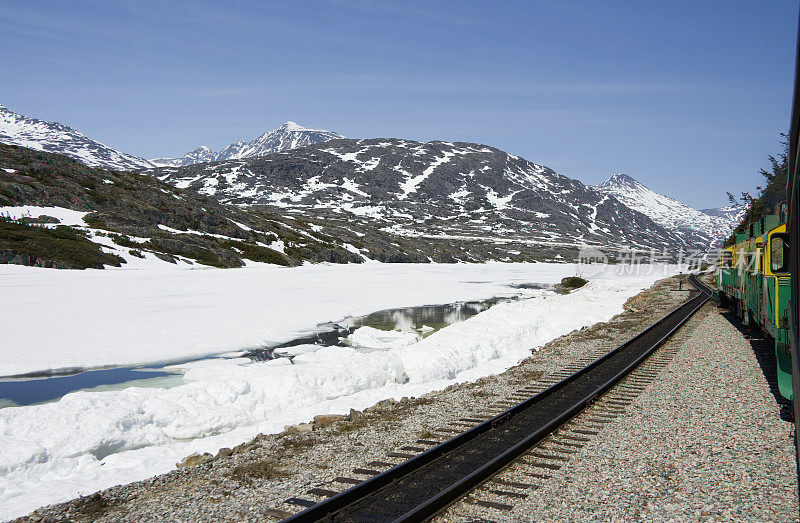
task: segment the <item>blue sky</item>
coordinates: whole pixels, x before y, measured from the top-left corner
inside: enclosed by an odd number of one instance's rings
[[[357,137],[390,137],[471,141],[492,145],[588,183],[598,183],[617,171],[628,173],[653,189],[701,208],[726,204],[725,192],[752,191],[761,181],[756,173],[778,149],[779,133],[788,127],[798,9],[795,1],[619,1],[421,2],[337,0],[271,2],[25,1],[3,0],[0,28],[0,103],[22,114],[65,123],[113,147],[143,157],[178,155],[203,143],[216,149],[240,138],[250,139],[288,120]]]

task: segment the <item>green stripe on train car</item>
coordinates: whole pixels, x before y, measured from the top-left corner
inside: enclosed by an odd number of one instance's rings
[[[778,302],[779,326],[774,328],[775,348],[777,363],[777,379],[780,394],[785,398],[791,400],[792,396],[791,354],[789,345],[788,324],[788,304],[790,292],[790,277],[782,277],[778,279]]]
[[[775,324],[775,283],[776,277],[764,277],[764,291],[765,293],[762,306],[765,326],[769,326],[768,333],[773,331]]]

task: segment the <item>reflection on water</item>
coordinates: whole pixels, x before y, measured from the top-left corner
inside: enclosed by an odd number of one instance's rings
[[[487,300],[463,302],[441,305],[430,305],[380,311],[359,317],[345,319],[340,324],[353,329],[364,326],[368,326],[383,330],[418,330],[425,326],[430,327],[434,330],[427,330],[422,336],[426,336],[448,325],[463,321],[485,310],[498,303],[514,300],[518,298],[492,298]]]
[[[293,358],[297,351],[291,349],[302,345],[335,346],[347,346],[346,337],[360,327],[367,326],[382,330],[415,331],[425,337],[451,324],[463,321],[499,303],[517,300],[521,297],[496,297],[488,299],[439,305],[430,305],[384,310],[357,317],[348,317],[336,323],[327,323],[318,325],[319,331],[275,346],[256,349],[247,352],[244,356],[259,361],[270,360],[283,357]]]

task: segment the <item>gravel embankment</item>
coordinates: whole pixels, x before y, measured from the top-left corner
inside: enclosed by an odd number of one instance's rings
[[[700,311],[668,345],[678,350],[672,360],[614,423],[606,427],[527,498],[514,500],[513,519],[517,521],[540,520],[685,521],[689,520],[798,521],[797,482],[791,424],[780,419],[780,406],[770,387],[774,365],[771,347],[761,340],[746,339],[724,314],[710,304]],[[461,501],[439,519],[443,521],[461,521],[466,516],[497,519],[498,513]],[[525,476],[512,473],[503,476],[503,480],[525,480]]]
[[[173,521],[219,520],[252,521],[276,520],[301,508],[284,502],[287,498],[298,497],[316,501],[324,498],[306,492],[314,488],[342,490],[350,485],[333,482],[335,477],[366,478],[353,472],[354,467],[382,470],[403,459],[386,456],[419,439],[443,439],[443,435],[433,433],[437,427],[451,426],[475,410],[501,399],[551,372],[562,369],[578,358],[612,349],[685,299],[688,292],[673,292],[675,281],[668,278],[628,301],[626,312],[605,323],[571,333],[548,344],[524,362],[500,375],[484,378],[474,383],[461,384],[408,401],[374,407],[363,413],[308,433],[261,436],[235,449],[231,455],[224,452],[203,464],[184,468],[141,482],[111,488],[92,496],[40,509],[28,517],[33,520],[153,521],[167,519]],[[651,464],[631,462],[629,473],[618,476],[611,464],[607,471],[609,483],[600,490],[605,491],[616,485],[640,491],[647,481],[637,479],[637,470],[646,473]],[[534,497],[541,499],[543,508],[528,513],[542,515],[545,509],[568,505],[555,479]],[[628,443],[624,438],[648,437],[645,423],[640,431],[620,430],[612,439],[632,452],[638,443]],[[688,430],[701,423],[708,407],[698,405]],[[660,407],[668,410],[689,404],[690,397],[669,402]],[[775,413],[756,407],[766,428],[773,430],[768,418]],[[700,457],[718,447],[697,444],[693,447]],[[718,345],[726,346],[725,336],[741,336],[734,330],[729,332],[722,329]],[[788,424],[775,422],[780,428],[776,441],[786,437]],[[615,499],[598,493],[598,503]],[[616,503],[605,504],[609,514],[614,514]],[[603,486],[601,481],[586,485],[585,489]],[[709,372],[707,365],[700,365],[695,372]],[[665,416],[658,416],[653,428],[658,428]],[[569,466],[581,470],[578,460],[572,460]],[[688,354],[686,366],[692,367],[692,356]],[[609,428],[597,441],[613,433]],[[667,483],[653,483],[654,493],[659,487]],[[783,459],[782,455],[774,459],[773,467]],[[764,459],[770,453],[759,447]],[[754,465],[751,475],[756,476],[759,469]],[[574,496],[584,497],[579,487]],[[589,457],[591,446],[582,452]],[[686,387],[679,378],[675,385]],[[621,418],[614,426],[629,421]],[[632,477],[630,484],[620,478]],[[604,515],[588,511],[595,517]],[[648,420],[646,409],[641,415]],[[713,396],[702,400],[712,402]],[[699,479],[695,488],[701,489]]]

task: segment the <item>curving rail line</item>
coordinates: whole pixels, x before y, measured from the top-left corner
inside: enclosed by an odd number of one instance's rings
[[[689,279],[700,292],[630,340],[587,366],[541,392],[465,432],[422,453],[376,476],[284,520],[288,522],[335,521],[351,522],[372,521],[422,521],[432,516],[504,468],[581,411],[625,377],[656,350],[700,308],[713,296],[713,291],[692,275]]]

